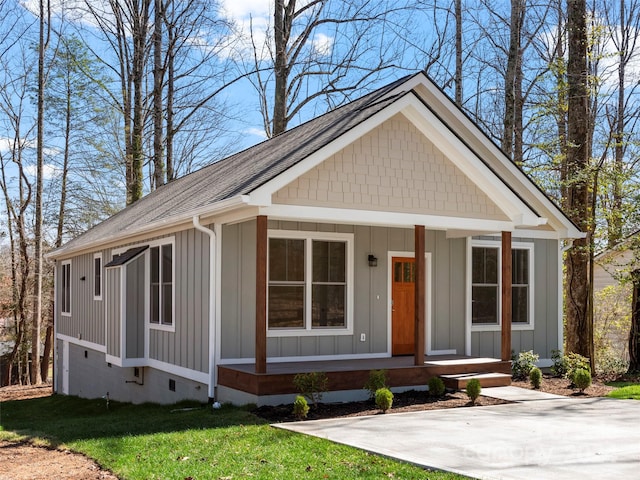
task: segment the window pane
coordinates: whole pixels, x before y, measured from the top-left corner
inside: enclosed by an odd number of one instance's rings
[[[346,257],[346,244],[343,242],[317,241],[313,241],[313,282],[344,282],[346,277],[345,273]]]
[[[159,275],[159,247],[152,247],[150,250],[151,262],[150,260],[151,266],[150,264],[151,276],[151,283],[158,283],[160,278]]]
[[[497,284],[498,280],[498,248],[474,247],[472,249],[472,283],[481,284]]]
[[[398,283],[402,282],[402,262],[394,262],[394,282]]]
[[[312,328],[331,327],[346,327],[345,316],[345,299],[346,289],[345,285],[314,285],[312,291]]]
[[[158,283],[156,283],[151,285],[150,290],[151,290],[150,311],[150,323],[159,323],[159,296],[160,288]]]
[[[512,289],[512,323],[529,323],[528,312],[529,312],[528,305],[528,286],[514,286]]]
[[[522,249],[514,249],[512,252],[512,285],[527,285],[529,282],[529,251]]]
[[[163,284],[162,291],[162,323],[168,325],[172,325],[172,286],[169,282],[169,284]]]
[[[403,281],[406,283],[414,283],[415,281],[415,263],[411,262],[404,262],[403,265]]]
[[[162,245],[162,279],[163,283],[172,282],[172,245]]]
[[[472,286],[472,323],[476,324],[498,324],[498,288],[491,286]]]
[[[300,239],[289,239],[271,238],[269,241],[269,280],[274,281],[304,281],[304,273],[305,241]]]
[[[269,328],[304,328],[304,285],[269,285],[268,306],[268,320]]]
[[[94,259],[94,296],[101,296],[101,259],[102,258],[98,257]]]

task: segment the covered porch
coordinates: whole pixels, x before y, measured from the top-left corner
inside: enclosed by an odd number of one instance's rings
[[[463,388],[468,378],[478,377],[484,387],[509,385],[511,380],[511,362],[493,358],[474,357],[458,355],[441,355],[429,356],[425,355],[421,364],[415,365],[414,357],[406,356],[360,359],[295,362],[267,363],[265,373],[256,373],[254,363],[218,366],[218,385],[230,389],[258,397],[293,394],[298,393],[292,381],[297,373],[324,372],[328,379],[328,390],[332,392],[362,389],[369,378],[370,371],[384,369],[387,373],[388,387],[409,389],[425,387],[431,377],[440,376],[449,388]]]

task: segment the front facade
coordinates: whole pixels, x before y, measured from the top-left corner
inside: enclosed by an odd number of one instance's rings
[[[284,400],[243,386],[240,376],[230,383],[229,366],[254,369],[261,376],[273,365],[312,362],[342,364],[414,356],[418,365],[425,356],[462,355],[509,359],[511,351],[534,350],[545,362],[562,344],[562,241],[581,235],[569,220],[421,73],[404,79],[271,140],[167,185],[54,252],[56,267],[56,391],[93,398],[106,395],[122,401],[171,403],[183,399],[265,403]]]

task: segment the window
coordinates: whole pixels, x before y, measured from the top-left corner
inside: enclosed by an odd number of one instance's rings
[[[150,322],[157,325],[172,326],[173,322],[173,244],[164,244],[149,248],[150,254]]]
[[[501,247],[495,242],[475,241],[471,249],[471,322],[473,326],[499,326],[501,314]],[[528,327],[532,326],[532,311],[533,307],[531,281],[531,265],[533,254],[533,244],[515,243],[512,246],[512,324]]]
[[[94,281],[94,300],[102,300],[102,253],[94,254],[93,262],[94,260],[94,273],[93,277]]]
[[[62,315],[71,315],[71,261],[66,261],[61,263],[61,311]]]
[[[269,237],[268,282],[268,327],[271,332],[296,331],[313,331],[313,335],[325,331],[334,334],[338,331],[345,333],[350,332],[350,311],[351,305],[349,283],[351,272],[349,263],[351,244],[351,235],[274,231]],[[307,236],[307,238],[294,238],[297,236]]]

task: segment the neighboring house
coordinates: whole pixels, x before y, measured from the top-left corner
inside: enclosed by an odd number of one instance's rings
[[[552,350],[562,345],[562,241],[583,235],[546,195],[477,128],[424,74],[418,72],[256,146],[169,183],[51,253],[56,262],[56,391],[88,397],[110,396],[119,400],[171,402],[185,398],[264,404],[292,400],[294,373],[323,370],[329,377],[330,399],[347,398],[361,392],[370,368],[387,368],[391,386],[415,388],[433,375],[487,371],[509,373],[511,352],[533,349],[548,365]]]

